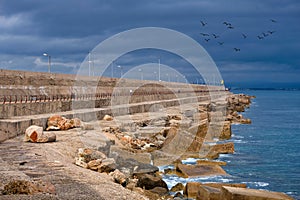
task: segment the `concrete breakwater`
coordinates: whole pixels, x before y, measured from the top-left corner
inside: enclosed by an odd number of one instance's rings
[[[240,112],[250,105],[251,97],[244,95],[233,95],[216,86],[211,87],[190,85],[178,83],[160,83],[131,80],[122,83],[122,87],[118,86],[120,81],[116,79],[114,83],[107,79],[108,83],[95,79],[83,77],[86,81],[75,81],[76,77],[71,77],[66,87],[57,88],[46,95],[64,95],[69,97],[59,101],[48,99],[29,102],[38,108],[42,103],[48,103],[55,106],[54,102],[70,102],[70,109],[60,110],[53,115],[52,111],[44,110],[40,115],[29,115],[11,116],[1,120],[1,132],[2,141],[0,151],[1,157],[0,162],[4,163],[0,173],[6,175],[1,177],[0,189],[4,195],[0,197],[12,199],[22,197],[14,193],[20,185],[29,188],[39,188],[32,191],[47,193],[48,198],[61,199],[88,198],[95,197],[99,199],[182,199],[186,198],[207,199],[291,199],[284,194],[246,189],[244,184],[216,184],[189,183],[185,185],[168,188],[156,166],[165,165],[173,165],[174,167],[163,172],[185,177],[203,176],[227,173],[220,166],[227,164],[214,161],[221,153],[234,153],[234,143],[225,143],[231,136],[231,123],[251,123],[249,119],[244,119]],[[40,125],[39,131],[56,135],[56,142],[40,144],[22,142],[24,131],[31,125]],[[15,179],[48,181],[47,187],[40,189],[39,184],[26,182],[8,182],[11,178]],[[192,157],[201,159],[195,167],[182,164],[181,159]],[[82,121],[72,129],[66,131],[67,118],[75,118]],[[95,102],[101,94],[107,94],[107,105],[95,106]],[[6,102],[1,104],[13,106],[30,103],[21,101]],[[23,93],[32,97],[38,94],[26,89]],[[45,78],[41,83],[47,86],[49,79]],[[221,144],[215,144],[216,139],[225,141]],[[5,168],[11,172],[7,175]],[[81,94],[83,98],[75,98]],[[175,192],[171,196],[170,189]],[[59,129],[65,131],[50,131]],[[34,88],[41,88],[36,84]],[[7,91],[7,86],[2,91]],[[16,85],[21,84],[16,81]]]
[[[0,142],[23,133],[27,127],[33,124],[41,126],[45,128],[47,119],[53,112],[70,118],[73,115],[79,115],[80,118],[85,121],[100,119],[106,114],[112,114],[112,107],[117,107],[119,115],[124,114],[142,112],[147,112],[153,104],[162,104],[162,106],[173,106],[199,100],[200,101],[209,100],[214,93],[219,96],[220,87],[215,86],[191,85],[180,83],[172,83],[151,81],[121,80],[115,78],[95,77],[77,77],[74,75],[68,75],[30,72],[1,70],[0,77]],[[125,99],[127,101],[121,102]]]

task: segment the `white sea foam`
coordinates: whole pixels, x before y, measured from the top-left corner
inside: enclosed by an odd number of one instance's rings
[[[196,164],[196,163],[198,159],[192,158],[188,158],[184,160],[182,160],[183,165],[184,164]]]
[[[246,143],[248,142],[241,140],[238,139],[234,140],[230,140],[234,143]]]
[[[250,186],[251,188],[251,186],[254,187],[265,187],[269,185],[269,183],[263,182],[241,182],[244,183]]]
[[[232,154],[221,154],[220,153],[219,158],[225,158],[232,157]]]
[[[164,166],[158,166],[159,170],[160,171],[164,171],[166,169],[171,168],[169,169],[174,169],[174,166],[172,165],[166,165]]]
[[[232,138],[243,139],[244,137],[245,136],[233,135],[232,134]]]

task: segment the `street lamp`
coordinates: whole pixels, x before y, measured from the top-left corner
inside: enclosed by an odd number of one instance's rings
[[[48,73],[50,73],[51,63],[51,56],[49,54],[45,53],[43,53],[43,57],[44,56],[48,57]]]

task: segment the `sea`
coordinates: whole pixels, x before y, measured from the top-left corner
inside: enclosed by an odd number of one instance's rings
[[[245,183],[249,188],[275,191],[285,193],[293,197],[298,200],[300,200],[300,90],[234,90],[233,93],[242,93],[257,96],[252,101],[251,107],[244,112],[243,116],[252,120],[252,124],[248,125],[232,125],[232,137],[229,141],[235,142],[235,154],[222,154],[218,160],[228,162],[223,168],[229,175],[227,176],[220,176],[192,178],[182,178],[172,175],[164,175],[164,179],[170,188],[179,182],[185,183],[190,181],[203,182]],[[187,164],[195,164],[196,160],[192,158],[182,161]]]

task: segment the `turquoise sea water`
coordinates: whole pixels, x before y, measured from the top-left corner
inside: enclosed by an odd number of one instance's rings
[[[261,90],[257,91],[251,90],[245,91],[232,91],[235,93],[243,93],[256,96],[250,108],[243,115],[252,120],[252,125],[232,125],[233,138],[229,141],[235,142],[235,153],[231,155],[222,155],[219,160],[225,161],[229,164],[223,168],[231,176],[225,176],[190,179],[179,179],[175,177],[166,177],[167,182],[171,185],[178,181],[182,182],[193,181],[209,182],[213,181],[220,182],[235,182],[246,183],[249,188],[262,189],[287,193],[296,199],[300,199],[300,106],[300,91],[268,90]],[[192,159],[185,162],[192,164],[194,161]]]

